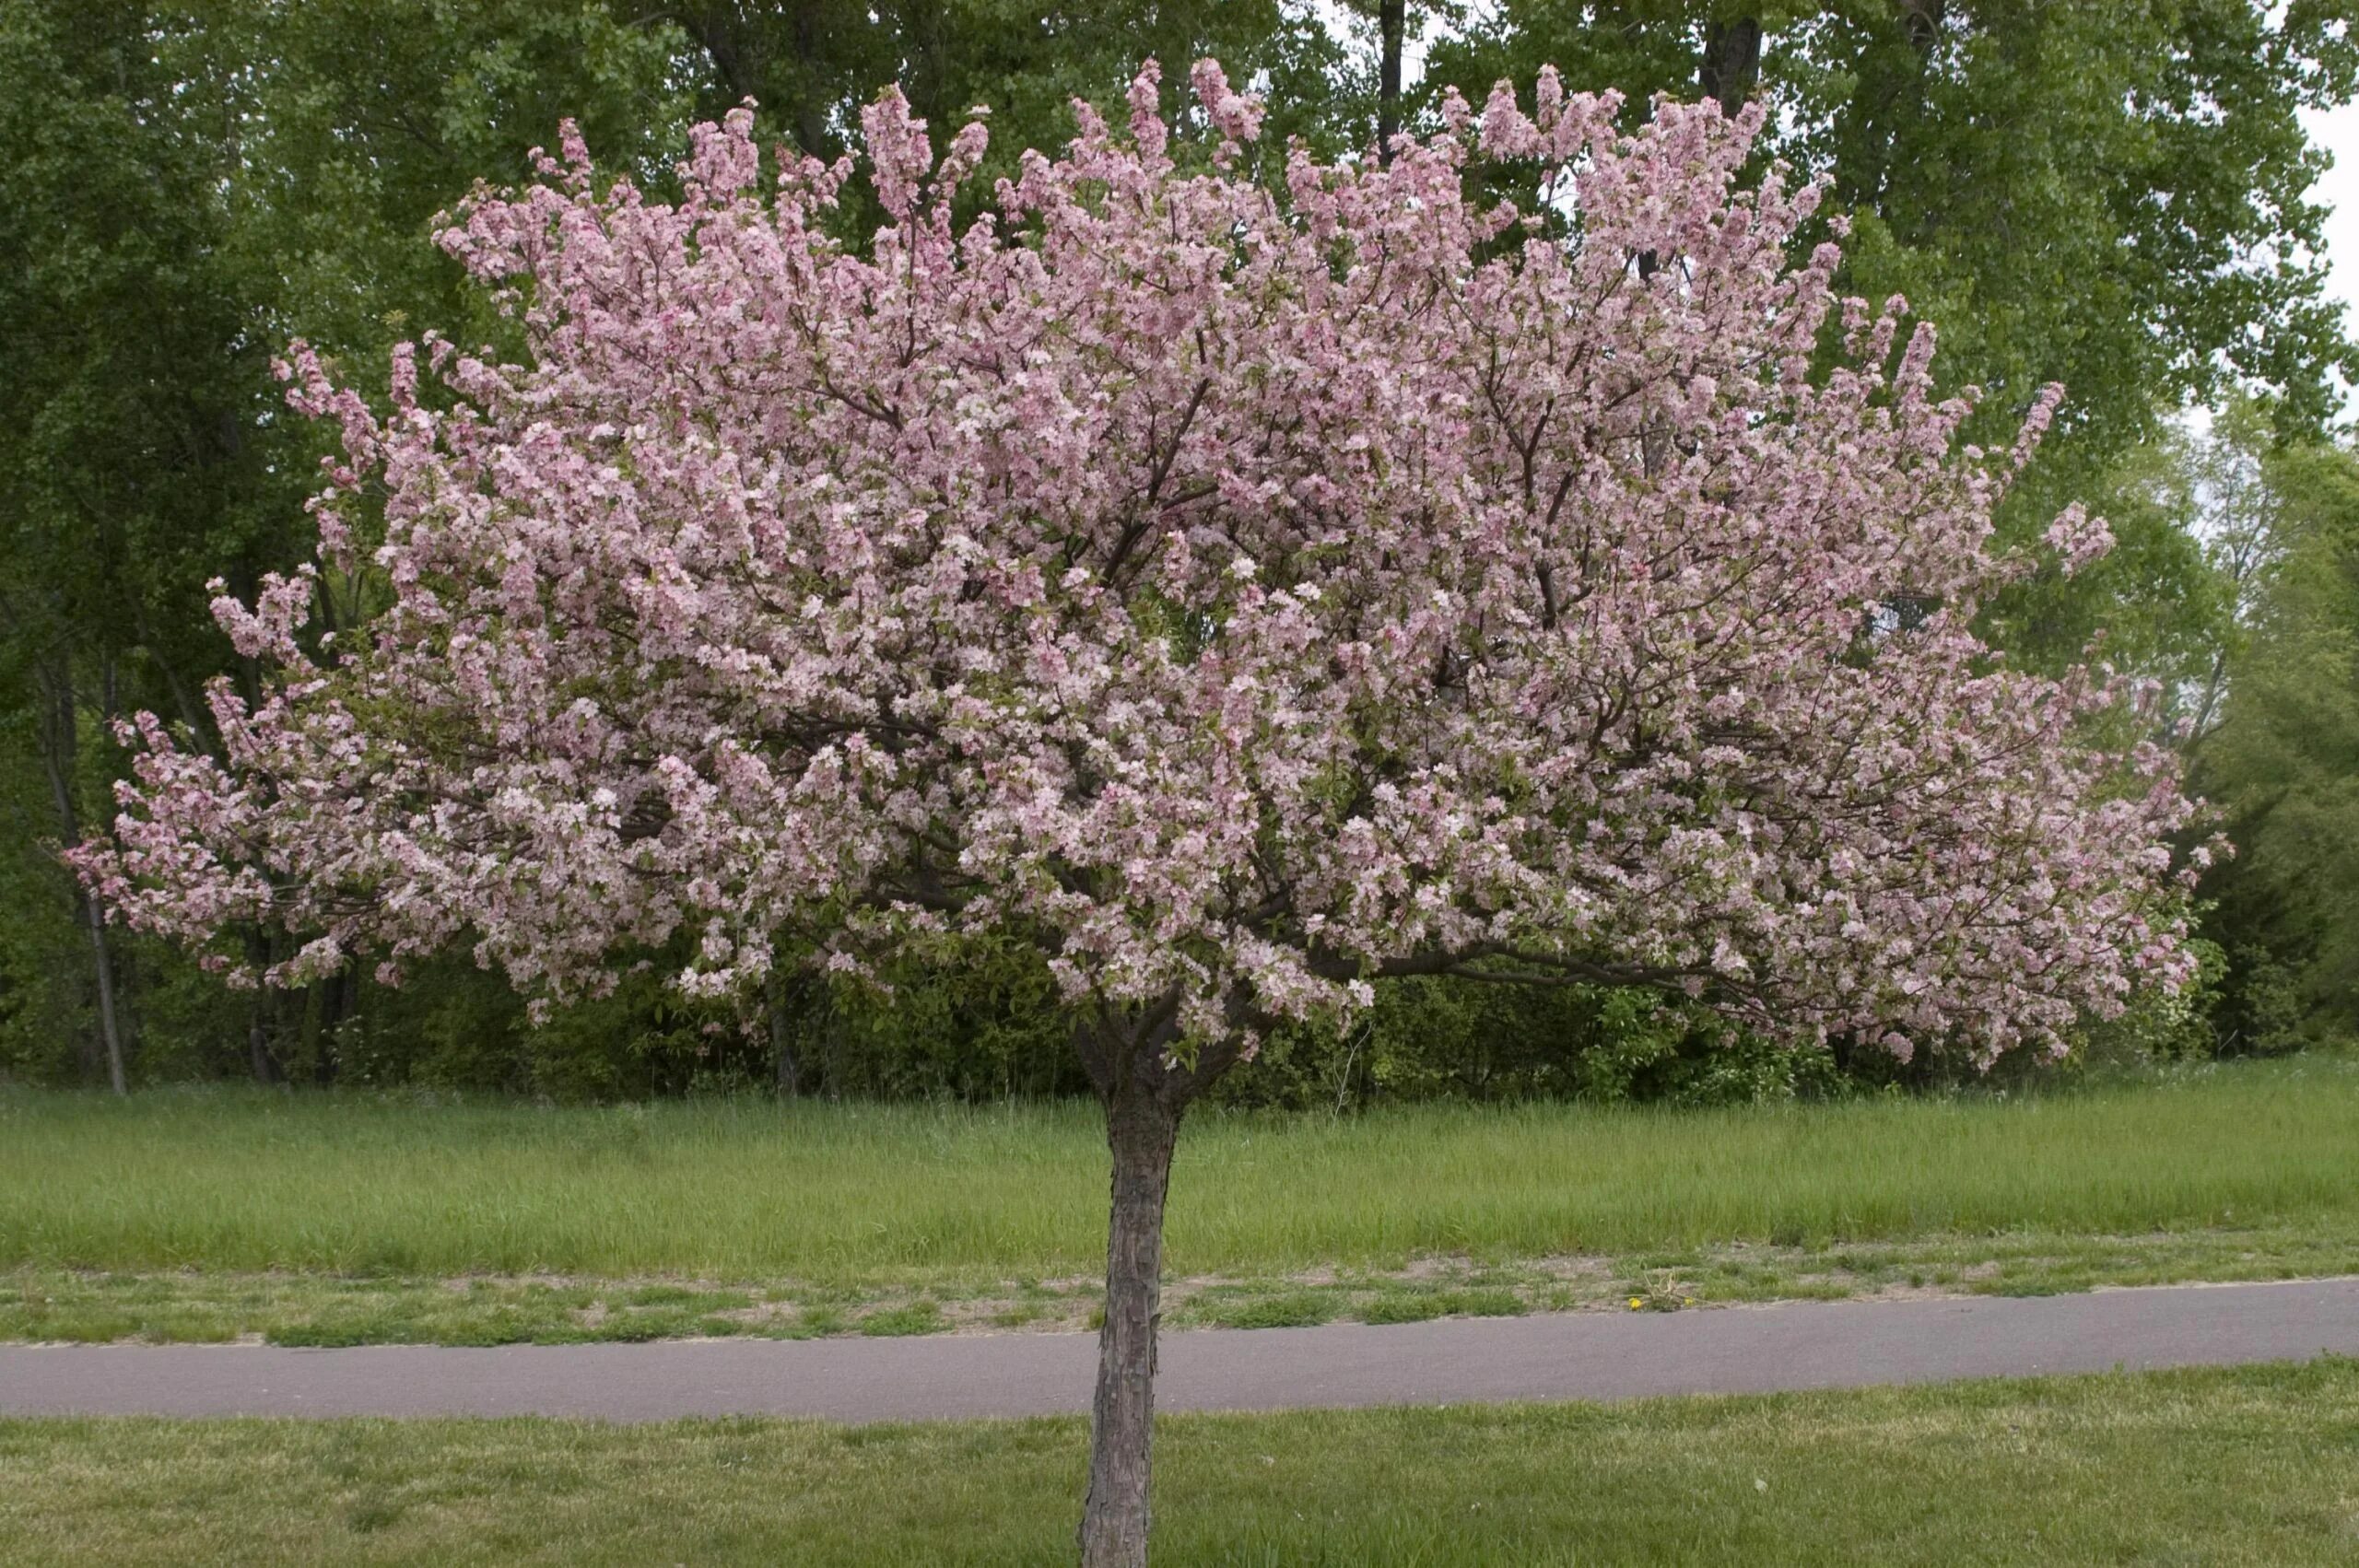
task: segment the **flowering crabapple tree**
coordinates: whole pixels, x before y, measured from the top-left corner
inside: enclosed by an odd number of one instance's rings
[[[370,954],[391,983],[405,962],[461,940],[540,998],[599,991],[651,952],[688,953],[676,984],[699,997],[751,993],[790,951],[842,972],[979,937],[1028,943],[1052,971],[1109,1127],[1112,1217],[1083,1559],[1144,1562],[1162,1212],[1182,1111],[1279,1022],[1344,1019],[1389,976],[1642,986],[1704,1000],[1778,1036],[2057,1050],[2073,1019],[2190,975],[2167,839],[2193,813],[2157,748],[2100,749],[2095,718],[2134,696],[2101,673],[2052,681],[2008,669],[1969,629],[1979,597],[2019,572],[2069,569],[2107,545],[2103,524],[2068,511],[2033,556],[1992,548],[1991,508],[2057,407],[2043,392],[2011,452],[1958,446],[1967,402],[1933,397],[1931,330],[1833,295],[1836,246],[1790,256],[1818,190],[1738,177],[1761,116],[1668,103],[1625,135],[1612,95],[1444,99],[1441,129],[1376,158],[1324,165],[1297,146],[1268,183],[1238,166],[1262,112],[1206,61],[1192,72],[1202,137],[1177,160],[1151,64],[1132,87],[1126,135],[1086,107],[1062,157],[1029,152],[968,223],[952,219],[986,135],[968,123],[939,158],[895,91],[864,111],[865,164],[883,224],[859,246],[830,230],[853,165],[787,158],[766,182],[746,111],[698,132],[676,203],[597,178],[573,132],[531,188],[469,199],[439,240],[515,314],[531,349],[521,364],[433,339],[397,355],[384,415],[295,349],[292,402],[343,427],[317,509],[323,563],[215,606],[236,646],[270,672],[258,701],[217,685],[218,760],[145,715],[113,837],[78,851],[83,874],[119,917],[199,946],[240,980],[299,983]],[[356,632],[307,630],[323,571],[374,582],[382,610]],[[255,975],[229,932],[264,920],[309,937],[295,957]],[[1512,172],[1521,205],[1468,199],[1476,164]]]

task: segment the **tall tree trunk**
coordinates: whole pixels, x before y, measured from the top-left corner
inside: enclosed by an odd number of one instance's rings
[[[1079,1537],[1083,1568],[1143,1568],[1147,1561],[1152,1431],[1163,1220],[1171,1163],[1182,1106],[1157,1093],[1158,1085],[1144,1073],[1130,1075],[1107,1099],[1108,1132],[1112,1165],[1106,1304],[1092,1420],[1089,1484]]]
[[[1392,155],[1392,140],[1401,129],[1401,108],[1402,66],[1405,40],[1406,0],[1379,0],[1379,37],[1380,41],[1378,141],[1379,163],[1389,163]]]
[[[81,905],[93,952],[101,1031],[111,1090],[118,1096],[127,1095],[127,1082],[116,1006],[114,974],[102,914],[97,901],[86,892],[81,895]]]
[[[330,977],[329,1011],[327,1038],[332,1075],[340,1079],[346,1046],[353,1042],[354,1033],[350,1027],[358,1012],[360,977],[357,965],[347,960],[344,966]]]
[[[1715,20],[1706,23],[1702,51],[1697,64],[1697,86],[1704,96],[1719,104],[1724,115],[1733,116],[1746,100],[1758,82],[1763,34],[1758,18],[1743,18],[1733,20]],[[1641,251],[1637,259],[1637,268],[1641,280],[1652,278],[1661,263],[1655,251]]]
[[[333,1036],[334,977],[311,983],[303,991],[303,1010],[299,1027],[300,1055],[309,1066],[311,1082],[318,1087],[331,1087],[336,1079],[337,1066]]]
[[[963,105],[947,102],[945,95],[951,50],[950,27],[944,0],[902,0],[898,9],[902,58],[901,85],[913,111],[934,126],[948,126]]]
[[[823,80],[819,58],[820,6],[813,0],[807,0],[796,7],[793,25],[793,43],[797,77],[792,114],[799,148],[809,156],[828,158],[834,146],[825,125],[827,101],[819,83]]]
[[[80,835],[73,789],[77,720],[71,673],[43,661],[36,670],[41,698],[41,747],[64,845],[77,844]],[[76,875],[74,884],[78,915],[91,942],[102,1048],[111,1088],[118,1095],[127,1094],[124,1052],[118,1015],[115,979],[102,908]]]
[[[1897,0],[1898,49],[1886,42],[1869,49],[1860,59],[1858,83],[1843,112],[1861,128],[1854,155],[1834,170],[1838,196],[1845,206],[1883,209],[1903,131],[1913,126],[1926,112],[1935,52],[1949,23],[1948,0]],[[1900,238],[1912,244],[1924,237],[1921,228]]]
[[[1763,37],[1762,25],[1757,18],[1744,18],[1729,21],[1713,21],[1707,25],[1703,54],[1698,72],[1698,86],[1706,96],[1715,100],[1726,115],[1733,116],[1744,103],[1758,81]]]
[[[814,999],[811,1004],[817,1017],[821,1047],[825,1095],[831,1103],[842,1100],[846,1073],[847,1023],[843,1010],[838,1005],[833,985],[823,975],[814,978]]]
[[[750,56],[747,47],[748,22],[740,6],[728,0],[714,0],[710,3],[676,5],[664,8],[669,18],[695,44],[703,49],[733,105],[753,97],[776,111],[780,106],[769,100],[758,62]]]
[[[268,1047],[266,1020],[264,1007],[258,996],[250,1008],[247,1029],[250,1068],[255,1082],[267,1085],[276,1082],[276,1075]]]

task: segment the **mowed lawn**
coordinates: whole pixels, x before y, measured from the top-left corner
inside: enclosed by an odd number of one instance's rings
[[[2018,1563],[2343,1564],[2359,1560],[2359,1361],[2304,1365],[1630,1404],[1166,1418],[1159,1425],[1155,1555],[1158,1564],[1287,1565]],[[1010,1565],[1067,1561],[1084,1479],[1086,1430],[1078,1420],[853,1429],[745,1420],[631,1427],[532,1421],[108,1421],[0,1422],[0,1562],[67,1565],[420,1564]]]
[[[0,1091],[0,1337],[218,1339],[256,1332],[286,1342],[631,1338],[692,1333],[926,1332],[957,1325],[1084,1327],[1102,1258],[1108,1159],[1093,1106],[973,1107],[731,1101],[560,1108],[511,1101],[223,1090],[148,1092],[123,1102],[79,1094]],[[1350,1117],[1199,1114],[1183,1130],[1168,1222],[1174,1322],[1263,1324],[1592,1305],[1649,1289],[1650,1305],[1919,1287],[2002,1290],[2359,1271],[2359,1062],[2324,1057],[2228,1066],[2070,1092],[1682,1111],[1553,1106],[1404,1107]]]

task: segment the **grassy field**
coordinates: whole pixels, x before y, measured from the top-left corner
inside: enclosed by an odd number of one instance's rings
[[[0,1091],[0,1336],[60,1338],[519,1339],[733,1332],[922,1331],[961,1324],[1080,1323],[1102,1255],[1106,1156],[1093,1108],[1081,1106],[974,1108],[711,1102],[604,1108],[229,1091],[155,1092],[131,1099]],[[1175,1322],[1291,1322],[1602,1305],[1637,1288],[1671,1303],[1918,1288],[2052,1290],[2097,1283],[2359,1271],[2359,1062],[2311,1058],[2029,1098],[1970,1097],[1680,1112],[1562,1106],[1410,1108],[1344,1118],[1204,1114],[1184,1129],[1168,1222]]]
[[[2276,1367],[1597,1406],[1179,1417],[1158,1423],[1156,1558],[1159,1564],[2139,1563],[2303,1565],[2359,1561],[2359,1362]],[[808,1422],[710,1422],[634,1428],[543,1422],[0,1422],[0,1562],[55,1564],[1029,1564],[1064,1557],[1082,1482],[1085,1433],[1078,1420],[843,1430]]]

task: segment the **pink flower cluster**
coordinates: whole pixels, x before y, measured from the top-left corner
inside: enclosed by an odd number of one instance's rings
[[[2028,563],[1992,553],[1990,508],[2055,404],[2043,396],[2016,454],[1956,449],[1965,402],[1932,398],[1931,330],[1833,295],[1834,246],[1794,266],[1788,248],[1820,192],[1738,179],[1760,114],[1668,104],[1635,136],[1616,129],[1616,102],[1541,80],[1530,112],[1506,87],[1381,168],[1290,153],[1275,191],[1229,170],[1262,114],[1207,61],[1191,76],[1218,146],[1210,161],[1177,158],[1150,64],[1119,134],[1087,109],[1062,157],[1029,153],[977,219],[951,217],[985,137],[969,124],[941,160],[897,92],[864,113],[867,173],[886,220],[864,247],[835,237],[850,163],[789,159],[767,189],[745,112],[698,132],[677,205],[594,178],[577,137],[521,193],[478,191],[440,239],[523,323],[528,364],[425,343],[432,396],[405,353],[381,418],[298,349],[292,401],[342,422],[345,451],[318,502],[324,571],[364,576],[385,607],[361,632],[307,643],[308,576],[217,607],[232,638],[273,672],[259,705],[214,688],[225,761],[189,749],[147,717],[115,835],[77,858],[112,911],[241,962],[227,927],[268,919],[316,940],[269,979],[297,980],[369,951],[393,965],[460,939],[535,992],[603,989],[627,955],[692,938],[691,993],[746,990],[790,938],[857,969],[886,947],[984,934],[1038,944],[1076,1009],[1172,1011],[1195,1041],[1366,1006],[1375,977],[1461,971],[1650,985],[1708,1000],[1782,1035],[2052,1047],[2073,1018],[2190,973],[2168,837],[2193,815],[2162,752],[2094,750],[2092,717],[2132,695],[2094,675],[2059,683],[2008,670],[1968,629],[1979,595]],[[1522,204],[1471,202],[1469,165],[1496,158],[1519,174]],[[2051,537],[2077,565],[2103,538],[2076,514]]]

